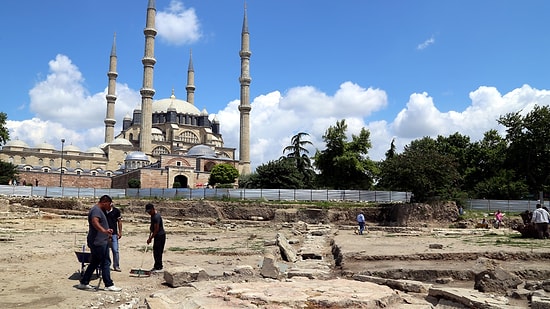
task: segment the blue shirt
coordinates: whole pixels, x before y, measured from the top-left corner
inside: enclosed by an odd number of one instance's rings
[[[361,212],[358,216],[357,214],[357,222],[360,223],[365,222],[365,219],[363,214]]]

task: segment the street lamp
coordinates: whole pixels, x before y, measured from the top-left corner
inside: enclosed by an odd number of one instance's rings
[[[65,139],[61,139],[62,146],[61,147],[61,156],[60,173],[59,186],[62,187],[62,183],[63,167],[63,163],[64,145]]]

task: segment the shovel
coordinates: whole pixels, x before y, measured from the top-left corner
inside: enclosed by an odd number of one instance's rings
[[[143,264],[144,260],[148,247],[149,246],[146,246],[144,252],[144,254],[142,258],[141,264],[139,269],[131,269],[130,272],[131,275],[137,275],[137,277],[141,277],[142,276],[147,277],[151,275],[151,271],[149,270],[144,270],[143,268]]]

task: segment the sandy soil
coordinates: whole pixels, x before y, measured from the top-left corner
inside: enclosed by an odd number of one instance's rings
[[[144,298],[157,290],[171,289],[166,285],[162,274],[154,274],[149,277],[134,277],[129,270],[138,268],[151,269],[153,261],[150,251],[144,252],[148,230],[148,219],[145,215],[127,216],[124,221],[123,236],[120,242],[122,272],[111,272],[115,285],[124,289],[118,293],[102,291],[82,291],[75,288],[79,281],[81,264],[77,260],[75,252],[82,250],[88,228],[85,217],[68,218],[50,214],[42,214],[34,218],[0,217],[0,308],[143,308]],[[164,259],[166,268],[182,265],[203,267],[210,275],[222,277],[224,271],[231,271],[240,265],[251,265],[257,270],[263,255],[262,250],[274,250],[264,246],[265,241],[274,241],[278,232],[283,232],[290,239],[295,237],[290,225],[269,222],[203,223],[164,219],[168,234]],[[391,235],[381,231],[373,231],[363,236],[355,235],[351,228],[341,227],[334,239],[343,250],[360,254],[399,255],[430,251],[427,246],[432,243],[444,244],[444,250],[451,252],[482,250],[516,251],[520,250],[548,252],[550,243],[518,246],[514,244],[493,246],[494,240],[487,240],[479,235],[431,234]],[[360,271],[365,269],[415,265],[415,262],[389,261],[346,263],[346,270]],[[442,262],[430,262],[430,267],[466,267],[459,262]],[[498,233],[514,233],[505,228]],[[95,279],[89,284],[97,285],[99,280]],[[418,267],[425,265],[418,261]]]

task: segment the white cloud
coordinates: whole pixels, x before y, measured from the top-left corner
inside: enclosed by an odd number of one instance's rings
[[[164,11],[157,12],[156,19],[156,27],[158,31],[158,35],[160,39],[174,45],[181,45],[193,43],[199,40],[202,36],[200,28],[200,23],[196,14],[194,8],[186,9],[181,1],[172,0],[168,8]]]
[[[435,39],[433,36],[426,40],[422,43],[417,46],[417,50],[423,50],[427,48],[429,46],[435,43]]]

